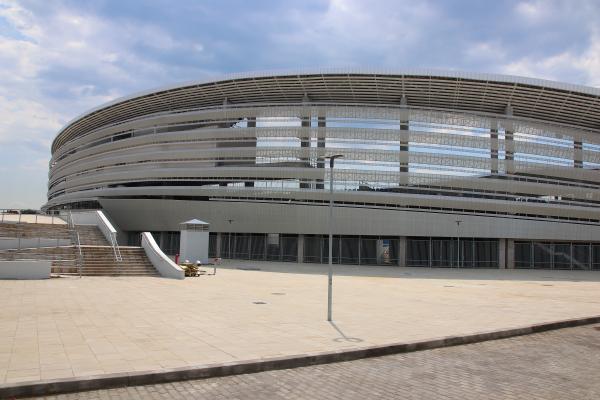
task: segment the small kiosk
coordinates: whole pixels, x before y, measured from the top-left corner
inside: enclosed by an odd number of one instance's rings
[[[209,236],[209,223],[197,219],[193,219],[188,221],[181,223],[180,240],[180,260],[188,260],[192,263],[199,261],[206,264],[208,260]]]

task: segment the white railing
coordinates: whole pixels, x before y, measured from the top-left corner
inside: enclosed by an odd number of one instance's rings
[[[26,209],[13,209],[5,208],[7,209],[0,208],[0,223],[24,223],[57,224],[63,224],[68,223],[61,217],[61,213],[58,211],[45,212],[41,211]]]
[[[99,221],[98,227],[102,232],[112,246],[116,261],[120,262],[122,261],[122,257],[117,240],[117,232],[110,222],[106,217],[102,211],[96,210],[96,214]]]
[[[90,210],[82,212],[75,212],[71,217],[72,223],[75,225],[96,225],[107,241],[113,249],[116,262],[121,262],[122,258],[117,239],[117,232],[116,230],[105,215],[101,210]]]
[[[77,266],[80,279],[82,277],[83,257],[81,246],[79,233],[75,231],[76,236],[77,256]]]
[[[116,232],[111,234],[110,239],[111,245],[113,249],[113,252],[115,256],[115,260],[118,262],[122,262],[122,257],[118,243],[116,237]]]

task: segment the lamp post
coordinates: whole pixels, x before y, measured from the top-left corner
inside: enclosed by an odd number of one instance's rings
[[[229,232],[228,249],[228,258],[233,258],[231,254],[231,225],[234,220],[232,219],[228,219],[229,225]]]
[[[457,228],[457,268],[460,268],[461,264],[460,263],[460,236],[459,231],[460,223],[464,222],[461,220],[456,220]]]
[[[328,285],[328,306],[327,321],[332,321],[332,283],[333,269],[332,265],[333,235],[333,198],[334,166],[335,159],[339,158],[343,158],[344,155],[338,154],[336,155],[332,155],[328,157],[330,161],[330,190],[329,213],[329,242]]]

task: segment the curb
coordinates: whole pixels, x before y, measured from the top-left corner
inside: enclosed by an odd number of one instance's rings
[[[140,372],[107,374],[86,377],[46,380],[8,384],[0,384],[0,399],[21,397],[44,396],[64,393],[163,383],[186,380],[201,379],[276,370],[347,361],[425,350],[475,343],[591,324],[600,323],[600,315],[591,317],[558,321],[496,331],[476,333],[462,336],[452,336],[421,341],[355,348],[350,350],[332,351],[250,360],[176,368]]]

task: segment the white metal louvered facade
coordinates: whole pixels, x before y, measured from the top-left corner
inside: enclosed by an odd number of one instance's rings
[[[125,231],[160,231],[173,233],[181,222],[195,217],[210,222],[211,232],[228,233],[323,235],[327,230],[325,209],[329,200],[330,169],[324,158],[335,153],[345,157],[335,163],[334,198],[338,208],[336,234],[362,237],[355,243],[379,243],[386,237],[413,237],[414,244],[428,236],[430,250],[436,237],[458,236],[455,221],[461,220],[462,234],[473,238],[473,253],[477,237],[495,242],[497,257],[509,258],[508,242],[522,240],[570,241],[570,268],[583,261],[581,241],[587,241],[586,266],[600,265],[600,211],[600,89],[525,78],[483,74],[418,70],[390,71],[341,69],[331,70],[237,74],[210,81],[191,82],[135,94],[98,107],[74,119],[59,132],[52,145],[47,208],[105,207]],[[557,242],[555,258],[560,265],[564,246]],[[268,247],[266,237],[256,242]],[[434,265],[433,249],[428,264]]]

